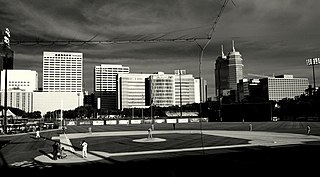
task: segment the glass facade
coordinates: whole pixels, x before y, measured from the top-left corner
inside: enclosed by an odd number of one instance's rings
[[[166,107],[171,106],[175,104],[175,76],[173,75],[166,74],[159,72],[161,73],[155,74],[153,74],[149,77],[151,86],[151,99],[152,105],[155,105],[161,107]]]

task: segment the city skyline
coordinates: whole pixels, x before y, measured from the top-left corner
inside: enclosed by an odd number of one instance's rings
[[[150,39],[165,33],[167,38],[176,38],[188,36],[193,37],[205,37],[218,13],[223,2],[219,0],[214,1],[204,0],[195,2],[191,0],[161,1],[62,1],[25,1],[18,0],[6,1],[0,0],[0,28],[2,32],[7,26],[11,32],[12,40],[80,40],[84,41],[91,40],[137,40]],[[220,46],[224,44],[224,52],[227,53],[232,50],[231,40],[235,40],[235,49],[242,54],[244,75],[250,73],[270,75],[291,74],[295,77],[307,77],[312,84],[312,68],[306,65],[305,59],[313,57],[319,57],[319,42],[317,38],[320,25],[315,23],[320,15],[317,9],[320,3],[315,0],[300,1],[294,0],[279,1],[273,0],[249,1],[235,0],[228,4],[217,25],[211,42],[204,52],[201,76],[208,82],[208,97],[215,96],[214,64],[216,59],[221,53]],[[119,64],[130,67],[130,73],[151,73],[159,71],[170,73],[177,69],[184,69],[197,78],[199,71],[199,58],[200,50],[195,42],[162,42],[131,43],[104,45],[81,45],[52,46],[36,45],[32,46],[16,45],[10,46],[14,53],[14,68],[36,70],[39,74],[40,85],[42,85],[42,51],[63,52],[83,52],[83,76],[86,90],[93,93],[94,77],[94,67],[103,64]],[[319,67],[315,66],[316,84],[319,85]],[[204,45],[205,40],[197,41]]]

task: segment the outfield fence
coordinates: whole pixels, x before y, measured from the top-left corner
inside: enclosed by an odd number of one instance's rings
[[[189,123],[204,122],[208,122],[208,118],[165,118],[161,119],[152,119],[154,120],[148,119],[121,119],[101,120],[65,120],[65,125],[69,126],[73,126],[90,125],[117,125],[144,124],[153,124],[151,123],[158,124],[166,124],[185,123]]]

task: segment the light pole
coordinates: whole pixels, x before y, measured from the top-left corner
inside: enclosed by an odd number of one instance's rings
[[[82,117],[80,115],[80,107],[79,109],[80,105],[80,93],[77,93],[78,101],[78,112],[77,110],[78,114],[78,118]]]
[[[152,97],[153,93],[151,93],[150,98],[150,115],[151,123],[153,126],[153,95]],[[151,89],[152,89],[152,88],[151,87]]]
[[[134,119],[134,107],[132,105],[132,119]]]
[[[222,121],[221,112],[221,64],[223,63],[219,62],[218,65],[218,83],[217,81],[218,85],[218,94],[217,92],[218,98],[218,120]]]
[[[203,96],[202,89],[201,75],[202,67],[202,60],[204,51],[206,47],[207,47],[211,40],[211,39],[210,37],[204,46],[200,45],[197,41],[195,41],[200,49],[201,49],[199,60],[199,91],[200,96],[199,111],[200,122],[201,122],[202,114],[201,106],[202,100],[202,94]]]
[[[179,69],[179,73],[180,85],[180,118],[182,118],[182,90],[181,85],[182,87],[181,80],[181,69]]]
[[[316,91],[315,76],[315,72],[314,65],[319,65],[320,63],[320,58],[310,58],[306,60],[306,63],[309,67],[310,65],[312,66],[313,76],[313,84],[314,86],[313,91],[313,95]]]
[[[5,85],[4,102],[4,111],[3,126],[3,130],[6,135],[7,132],[7,99],[7,77],[8,61],[7,62],[8,54],[8,50],[6,49],[10,49],[10,39],[11,35],[10,34],[10,30],[7,28],[6,28],[3,34],[3,50],[5,54],[4,55],[4,59],[3,64],[5,71]]]
[[[142,109],[142,116],[141,116],[143,120],[143,113],[145,104],[143,105],[141,111]],[[143,104],[145,102],[144,99],[145,98],[143,94],[142,95]]]
[[[99,91],[100,97],[99,95],[100,99],[100,105],[99,108],[100,106],[99,113],[100,114],[99,117],[101,117],[102,111],[102,66],[100,66],[100,93]]]
[[[78,107],[80,107],[80,93],[77,93],[78,99]]]
[[[63,117],[63,99],[61,99],[61,114],[60,112],[61,120],[61,127],[64,132],[64,124],[63,120],[64,122]]]

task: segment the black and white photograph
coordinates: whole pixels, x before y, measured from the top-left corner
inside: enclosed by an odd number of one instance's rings
[[[314,0],[99,0],[0,0],[0,176],[19,175],[46,176],[58,175],[79,176],[132,176],[165,177],[246,175],[251,176],[284,175],[314,175],[318,173],[320,153],[320,10],[320,1]]]

